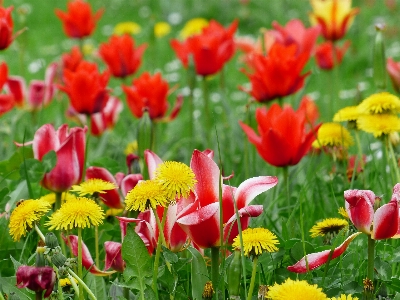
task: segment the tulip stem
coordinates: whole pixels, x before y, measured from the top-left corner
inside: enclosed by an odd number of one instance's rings
[[[95,257],[96,265],[99,269],[100,268],[99,251],[99,237],[98,226],[94,226],[95,236],[95,253],[96,259]]]
[[[78,227],[78,277],[82,279],[83,278],[82,265],[82,231],[81,227]],[[79,299],[81,300],[85,299],[83,297],[83,287],[80,283],[79,286]]]
[[[204,116],[205,124],[204,129],[205,127],[206,144],[210,147],[211,139],[210,140],[211,134],[210,136],[212,128],[210,111],[209,104],[209,94],[207,81],[207,77],[203,75],[203,80],[202,84],[203,90],[204,110]]]
[[[289,212],[290,202],[290,193],[289,176],[289,168],[290,167],[286,166],[284,167],[283,168],[284,181],[285,183],[286,193],[287,203],[288,207],[287,208]]]
[[[211,276],[212,284],[214,289],[217,290],[219,278],[219,247],[212,247],[211,250]]]
[[[45,241],[45,237],[41,231],[38,227],[36,223],[35,224],[35,231],[36,231],[43,242]]]
[[[55,210],[53,211],[57,211],[61,207],[62,203],[62,192],[55,192],[56,199],[55,206]],[[66,251],[65,245],[62,241],[62,230],[58,231],[58,239],[60,243],[62,252],[65,256],[67,252]]]
[[[35,293],[35,300],[42,300],[43,291],[38,291],[36,292]]]
[[[396,181],[397,183],[400,182],[400,176],[398,164],[396,160],[396,159],[392,144],[389,138],[388,137],[387,143],[388,149],[389,147],[389,151],[391,158],[391,162],[392,162],[396,177]]]
[[[250,285],[247,297],[247,300],[251,300],[252,299],[252,295],[254,288],[255,283],[255,279],[257,271],[258,260],[258,256],[255,256],[253,260],[252,276],[251,277]]]
[[[82,286],[88,294],[89,298],[93,300],[97,300],[96,296],[93,293],[89,288],[78,275],[74,273],[71,269],[68,269],[68,273],[72,276],[78,281],[79,285],[79,289],[80,291]]]
[[[374,256],[375,241],[376,240],[372,239],[371,235],[368,235],[368,262],[367,275],[367,279],[371,280],[373,283],[374,279]],[[367,290],[367,299],[373,299],[373,290],[369,290],[368,292]]]

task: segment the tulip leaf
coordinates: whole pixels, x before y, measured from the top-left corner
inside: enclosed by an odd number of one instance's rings
[[[124,239],[122,246],[122,256],[126,264],[126,268],[124,271],[123,275],[125,282],[125,284],[131,288],[141,291],[141,293],[144,293],[146,289],[146,285],[151,286],[153,272],[152,274],[153,267],[152,264],[152,260],[150,256],[144,243],[137,233],[132,230],[128,230],[127,234]]]
[[[16,287],[16,278],[15,276],[11,277],[4,277],[0,276],[0,285],[2,289],[2,290],[5,294],[9,294],[12,292],[20,298],[20,300],[31,299],[32,299],[32,296],[33,292],[30,292],[27,288],[23,289],[20,289]]]
[[[35,159],[31,158],[24,160],[26,161],[21,164],[20,171],[20,175],[22,179],[26,179],[28,178],[31,183],[39,182],[43,177],[45,170],[41,162]]]
[[[202,300],[202,295],[206,282],[210,280],[208,275],[207,268],[204,258],[199,251],[192,247],[189,247],[188,250],[192,255],[193,259],[191,263],[191,272],[192,294],[192,298],[196,300]]]
[[[96,276],[88,272],[86,276],[85,275],[86,280],[85,280],[88,286],[92,292],[96,295],[97,299],[107,299],[107,295],[106,288],[104,280],[104,278],[100,276]]]
[[[167,261],[173,264],[177,263],[178,261],[178,256],[167,248],[163,246],[162,245],[163,252],[162,252],[165,259]]]
[[[24,159],[24,157],[27,158],[32,158],[33,156],[33,152],[31,148],[21,147],[16,150],[9,159],[4,160],[0,162],[0,176],[9,179],[14,180],[18,180],[20,177],[19,172],[20,166]]]
[[[57,156],[55,151],[53,150],[51,150],[43,156],[42,161],[42,162],[45,172],[48,172],[54,168],[57,162]]]

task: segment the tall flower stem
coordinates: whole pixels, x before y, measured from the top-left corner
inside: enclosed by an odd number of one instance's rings
[[[255,279],[257,271],[258,259],[258,258],[256,255],[253,260],[252,276],[251,277],[250,285],[247,297],[247,300],[251,300],[252,298],[252,294],[254,289],[255,283]]]
[[[210,147],[211,140],[210,140],[212,128],[211,120],[212,120],[210,113],[209,101],[209,94],[207,81],[207,77],[203,76],[202,88],[203,88],[204,111],[205,129],[206,142]]]
[[[55,194],[56,198],[55,207],[55,211],[56,211],[61,207],[62,201],[62,192],[56,192]],[[62,231],[58,231],[58,238],[60,242],[61,246],[62,253],[65,255],[66,255],[66,249],[65,244],[61,242],[62,240]]]
[[[155,258],[154,262],[153,277],[153,289],[156,295],[157,300],[158,298],[158,288],[157,284],[158,272],[159,262],[161,250],[161,246],[162,242],[164,245],[166,244],[164,235],[163,230],[163,229],[165,225],[167,212],[167,207],[164,208],[163,216],[161,222],[161,224],[156,210],[156,209],[153,208],[153,212],[157,221],[157,222],[159,229],[159,233],[157,245]]]
[[[290,203],[290,192],[289,175],[289,168],[290,167],[286,166],[284,167],[283,168],[284,181],[285,183],[286,195],[288,208],[287,208],[289,211]]]
[[[387,144],[387,145],[391,159],[391,163],[392,163],[396,178],[396,181],[397,183],[400,182],[400,176],[399,167],[396,160],[395,154],[393,148],[393,146],[391,142],[388,137]]]
[[[368,257],[367,278],[373,282],[374,278],[374,260],[375,240],[371,238],[371,235],[368,235]],[[369,291],[371,292],[367,294],[368,299],[373,299],[373,291]]]
[[[218,247],[212,247],[211,250],[211,276],[212,284],[215,290],[217,290],[219,278],[219,252],[220,248]]]
[[[82,230],[79,226],[78,229],[78,277],[82,279],[83,278],[82,265]],[[79,300],[83,300],[84,299],[83,294],[83,287],[80,283],[79,286]]]
[[[190,58],[190,66],[187,73],[188,78],[189,94],[189,100],[188,98],[189,106],[189,123],[188,125],[190,141],[191,146],[190,149],[193,149],[192,145],[194,145],[194,140],[193,142],[194,136],[194,105],[193,101],[194,95],[194,90],[196,82],[196,75],[191,56]]]
[[[101,268],[100,267],[99,261],[100,263],[99,256],[99,237],[98,226],[94,226],[95,236],[95,260],[97,267]]]

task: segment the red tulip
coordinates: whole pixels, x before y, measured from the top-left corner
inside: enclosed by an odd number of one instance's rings
[[[104,243],[104,245],[106,254],[105,261],[105,270],[107,270],[110,268],[118,272],[123,272],[125,268],[125,263],[122,258],[122,251],[121,253],[122,244],[117,242],[109,241],[108,241]]]
[[[86,128],[80,128],[76,127],[69,130],[67,124],[60,126],[56,132],[52,124],[45,124],[36,131],[33,141],[25,144],[33,144],[33,148],[34,158],[41,161],[44,155],[53,149],[56,153],[57,157],[57,162],[54,168],[44,175],[41,184],[46,188],[55,192],[63,192],[70,189],[72,185],[78,184],[81,180],[84,161],[85,143],[85,136]]]
[[[342,47],[335,46],[331,41],[327,41],[317,46],[316,52],[315,54],[317,63],[320,68],[326,70],[331,70],[334,66],[339,65],[342,61],[344,55],[350,45],[350,41],[345,42]]]
[[[195,188],[195,192],[191,194],[191,199],[187,199],[184,209],[177,216],[177,222],[188,235],[195,244],[202,248],[221,246],[220,241],[220,209],[223,210],[224,240],[227,244],[231,244],[238,231],[234,206],[235,200],[239,214],[242,229],[246,229],[249,223],[250,217],[255,217],[260,215],[263,209],[263,205],[249,205],[250,202],[258,195],[276,185],[278,181],[276,177],[266,176],[255,177],[247,180],[240,184],[238,188],[226,185],[222,186],[222,208],[219,205],[219,199],[220,171],[217,165],[208,155],[197,150],[193,152],[190,166],[195,174],[197,182]]]
[[[185,68],[187,68],[189,63],[189,56],[193,56],[196,73],[203,76],[211,75],[220,71],[226,62],[230,60],[234,53],[235,47],[233,37],[238,25],[238,21],[234,21],[226,30],[222,25],[212,19],[207,27],[204,27],[201,34],[191,36],[183,42],[179,42],[178,40],[172,40],[171,45],[176,54],[181,61]]]
[[[9,93],[5,94],[1,93],[3,94],[0,94],[0,116],[5,113],[13,109],[15,103],[13,95]],[[6,63],[2,62],[0,65],[0,91],[2,91],[8,79],[8,68]]]
[[[400,91],[400,62],[395,62],[392,58],[388,58],[387,61],[386,68],[392,82],[392,84],[395,90],[399,93]]]
[[[95,136],[99,136],[103,134],[106,129],[112,129],[115,125],[118,119],[119,115],[123,109],[123,104],[118,98],[114,97],[109,97],[106,106],[99,112],[91,115],[91,133]]]
[[[399,190],[400,184],[396,184],[393,190],[393,195],[390,202],[380,207],[374,212],[374,204],[377,198],[373,192],[368,190],[348,190],[344,192],[345,203],[345,207],[350,219],[358,230],[367,234],[370,234],[373,239],[377,240],[390,238],[395,236],[399,230],[399,219],[400,215],[398,202],[399,198]]]
[[[127,97],[127,104],[133,115],[138,118],[141,118],[145,109],[148,111],[149,115],[152,120],[162,120],[166,115],[168,108],[168,103],[167,99],[169,86],[167,81],[163,80],[160,72],[152,76],[147,72],[145,72],[138,78],[133,80],[131,87],[121,86]],[[179,111],[182,104],[182,99],[178,97],[174,108],[168,120],[172,120],[177,115],[177,111]]]
[[[92,166],[86,169],[86,180],[95,178],[97,179],[101,179],[106,181],[111,182],[117,185],[117,182],[113,175],[106,169],[101,167],[96,167]],[[111,208],[115,208],[118,209],[123,208],[123,206],[118,189],[112,189],[114,190],[109,190],[104,193],[100,194],[99,195],[100,199],[104,202],[105,205]]]
[[[315,139],[319,126],[314,127],[308,134],[305,129],[306,121],[306,114],[303,108],[295,111],[289,106],[282,108],[278,104],[273,103],[268,111],[266,108],[258,108],[256,111],[256,118],[258,125],[258,131],[260,136],[255,133],[253,129],[244,123],[240,122],[242,128],[248,137],[249,141],[256,146],[258,152],[265,161],[274,166],[280,167],[292,165],[296,165],[309,150],[312,143]]]
[[[91,273],[97,276],[108,276],[114,273],[116,272],[114,271],[103,271],[99,269],[98,268],[92,258],[88,248],[87,247],[83,241],[82,242],[82,263],[83,267]],[[72,254],[76,256],[78,255],[78,236],[74,235],[70,235],[68,236],[63,238],[64,241],[71,250]]]
[[[45,291],[44,298],[48,298],[52,292],[56,279],[56,274],[52,267],[43,267],[29,266],[23,265],[18,267],[16,274],[17,286],[19,288],[24,288],[26,287],[31,290],[35,292],[40,292]]]
[[[69,53],[64,53],[61,58],[62,62],[62,70],[68,69],[69,70],[73,72],[75,72],[83,58],[83,56],[78,46],[74,46],[71,50],[71,52]]]
[[[12,9],[13,11],[13,6],[7,8],[1,7],[0,8],[0,50],[3,50],[7,48],[11,44],[15,37],[14,35],[13,37],[13,21],[11,15]]]
[[[82,61],[74,72],[67,69],[63,71],[64,86],[58,86],[61,90],[68,94],[72,106],[76,112],[83,114],[88,114],[88,115],[99,112],[105,107],[109,96],[108,95],[107,85],[109,78],[109,74],[107,70],[101,74],[98,71],[97,65],[93,63]]]
[[[62,21],[63,25],[63,29],[66,35],[71,38],[82,38],[91,35],[94,30],[96,26],[96,22],[99,20],[103,13],[103,9],[98,10],[97,12],[93,14],[90,4],[82,0],[73,0],[68,2],[67,7],[67,12],[62,11],[59,9],[55,9],[55,13],[58,18]]]
[[[295,43],[288,46],[275,42],[269,51],[267,57],[256,53],[249,63],[249,66],[253,73],[244,73],[249,77],[251,84],[251,90],[247,91],[252,96],[259,102],[263,102],[293,94],[303,87],[305,78],[309,73],[301,75],[303,69],[309,58],[309,54],[305,52],[298,54],[298,47]]]
[[[331,260],[336,258],[343,254],[353,239],[358,236],[362,232],[357,232],[348,237],[342,244],[335,248],[331,255],[331,250],[325,250],[320,252],[309,254],[304,257],[294,265],[287,267],[289,271],[297,273],[305,273],[315,269]]]
[[[122,35],[124,36],[119,36],[115,35],[111,36],[108,43],[104,43],[100,45],[99,52],[101,57],[107,65],[111,72],[113,76],[123,78],[132,74],[134,74],[139,67],[141,63],[141,59],[144,52],[147,46],[144,44],[140,46],[135,48],[135,42],[133,38],[127,34]]]

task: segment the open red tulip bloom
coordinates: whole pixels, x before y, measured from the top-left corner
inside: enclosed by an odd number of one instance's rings
[[[67,13],[57,8],[55,11],[56,16],[62,21],[63,25],[63,29],[66,35],[71,38],[81,38],[86,37],[91,35],[95,28],[97,22],[103,14],[103,10],[100,10],[93,14],[91,7],[89,3],[82,0],[74,0],[68,2],[67,7]]]
[[[8,111],[12,110],[15,104],[14,97],[11,93],[1,93],[0,96],[0,116],[3,114],[7,113]],[[8,67],[6,63],[2,62],[0,65],[0,93],[3,89],[3,88],[7,82],[8,78]]]
[[[7,48],[11,44],[15,37],[14,35],[13,37],[13,22],[12,18],[11,13],[13,9],[13,6],[7,8],[3,7],[0,7],[0,50],[3,50]]]
[[[248,205],[259,194],[273,187],[278,183],[278,178],[271,176],[262,176],[249,179],[240,184],[238,188],[226,185],[222,185],[222,207],[220,207],[219,202],[220,179],[220,171],[216,163],[205,153],[195,150],[193,153],[190,166],[194,173],[197,181],[191,201],[187,201],[186,205],[177,218],[177,222],[193,241],[197,245],[201,248],[205,248],[221,246],[220,239],[220,210],[222,208],[224,229],[223,227],[224,242],[231,244],[238,231],[234,206],[234,201],[236,203],[240,218],[242,229],[246,229],[249,223],[251,217],[259,216],[263,210],[263,205]]]
[[[235,50],[233,37],[238,25],[238,21],[235,21],[226,29],[220,24],[214,20],[211,20],[208,26],[204,27],[201,34],[191,36],[183,42],[179,42],[178,40],[172,40],[171,45],[178,57],[181,61],[185,68],[187,68],[189,64],[189,56],[193,54],[193,58],[196,72],[199,75],[205,76],[214,74],[220,71],[226,62],[230,60],[233,55]]]
[[[85,61],[82,61],[78,66],[76,70],[72,71],[68,69],[64,69],[63,74],[64,85],[58,87],[69,96],[70,102],[75,111],[82,114],[88,114],[88,115],[99,112],[106,106],[109,97],[107,88],[107,84],[109,79],[109,72],[107,71],[100,73],[99,72],[96,64]]]
[[[378,199],[372,191],[366,190],[348,190],[344,192],[345,203],[345,207],[350,219],[356,228],[362,232],[370,235],[373,239],[378,240],[392,238],[397,236],[399,232],[399,207],[398,202],[400,198],[399,194],[400,184],[396,184],[393,190],[392,198],[390,202],[383,205],[374,211],[374,205],[376,200]]]
[[[110,70],[112,75],[116,77],[123,78],[132,74],[134,74],[139,67],[141,63],[141,59],[147,45],[143,44],[138,47],[135,47],[135,41],[129,34],[125,34],[121,36],[115,35],[111,36],[108,43],[104,43],[100,45],[99,49],[99,53],[101,57],[105,62]]]
[[[21,265],[18,269],[16,273],[17,287],[20,288],[27,288],[35,292],[40,292],[45,291],[44,298],[48,298],[52,292],[56,279],[56,274],[52,267],[41,267]]]
[[[334,45],[331,41],[327,41],[317,46],[315,55],[318,66],[322,69],[327,70],[331,70],[335,66],[339,65],[342,61],[344,55],[350,45],[350,41],[346,41],[341,47]]]
[[[250,142],[255,145],[259,154],[265,161],[274,166],[280,167],[296,165],[309,150],[313,141],[315,140],[319,125],[315,127],[307,133],[305,129],[306,121],[306,112],[304,107],[294,111],[289,105],[282,108],[275,102],[268,111],[266,108],[258,108],[256,111],[256,118],[258,125],[258,131],[261,136],[257,135],[251,127],[241,122],[240,123]]]

